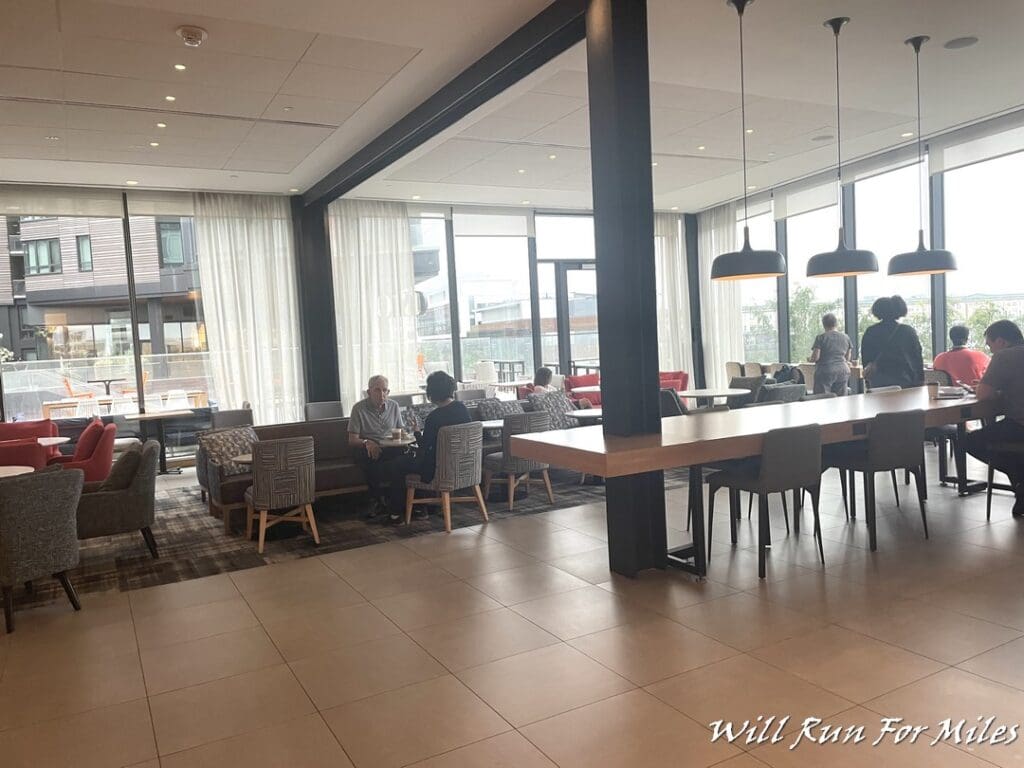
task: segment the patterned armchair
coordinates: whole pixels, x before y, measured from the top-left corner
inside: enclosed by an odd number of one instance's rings
[[[252,445],[252,462],[253,484],[245,493],[247,512],[246,538],[251,539],[254,520],[259,517],[258,552],[263,554],[266,529],[281,522],[296,522],[310,530],[316,544],[321,543],[311,503],[315,500],[315,476],[314,441],[311,436],[259,441]]]
[[[502,452],[489,455],[484,459],[484,498],[488,498],[493,475],[507,475],[508,509],[513,510],[515,489],[521,483],[525,483],[528,493],[531,473],[538,470],[544,483],[550,503],[554,503],[553,495],[548,470],[548,464],[516,457],[512,455],[510,448],[510,438],[514,435],[535,432],[542,432],[550,429],[550,415],[544,411],[505,415],[502,433]]]
[[[482,426],[478,421],[443,427],[438,432],[435,476],[431,483],[423,483],[418,474],[406,475],[406,525],[411,522],[414,504],[434,504],[441,503],[446,531],[451,533],[451,502],[476,502],[485,520],[488,520],[486,505],[480,487],[482,471]],[[453,491],[470,488],[475,492],[473,496],[452,497]],[[428,498],[415,498],[416,490],[430,491],[441,495]]]
[[[241,503],[227,503],[221,491],[221,485],[227,480],[237,475],[244,475],[250,473],[250,467],[232,461],[233,457],[252,452],[252,448],[258,438],[252,426],[214,430],[203,434],[198,438],[197,464],[202,463],[205,468],[210,513],[213,514],[216,508],[221,510],[225,532],[230,534],[231,512],[242,507]]]
[[[80,602],[65,572],[79,564],[79,547],[76,528],[76,510],[84,481],[84,471],[71,469],[42,471],[0,480],[0,586],[2,590],[7,634],[14,631],[13,604],[13,587],[46,576],[55,576],[61,583],[74,609],[80,611]]]

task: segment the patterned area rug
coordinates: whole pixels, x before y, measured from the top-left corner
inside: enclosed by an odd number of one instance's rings
[[[82,541],[79,567],[68,574],[79,592],[93,592],[117,589],[124,591],[185,580],[422,535],[445,530],[439,508],[432,508],[428,519],[414,520],[410,526],[392,526],[367,518],[368,497],[362,494],[328,497],[314,505],[321,542],[319,546],[298,525],[282,524],[269,530],[264,555],[257,554],[255,541],[249,542],[237,531],[244,526],[243,512],[234,511],[235,535],[224,535],[221,520],[210,516],[192,475],[175,480],[164,478],[158,480],[154,532],[161,558],[152,560],[140,533]],[[513,512],[508,511],[504,489],[494,482],[487,510],[492,521],[585,504],[604,501],[604,484],[579,485],[579,472],[551,470],[555,499],[554,506],[549,503],[541,483],[533,483],[528,495],[518,489]],[[17,589],[15,597],[17,605],[25,606],[65,598],[56,580],[40,579],[31,595]],[[452,504],[452,528],[476,525],[482,521],[475,505]],[[685,484],[684,472],[666,473],[666,488],[674,488]]]

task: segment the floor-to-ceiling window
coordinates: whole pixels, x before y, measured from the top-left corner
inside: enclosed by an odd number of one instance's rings
[[[778,297],[778,278],[759,278],[739,281],[741,297],[744,349],[744,361],[768,363],[779,359]],[[775,224],[771,211],[748,218],[747,223],[752,247],[756,249],[771,249],[776,247]],[[737,222],[737,242],[742,244],[744,222]]]
[[[843,315],[843,278],[836,277],[822,278],[806,276],[807,264],[812,255],[831,250],[836,247],[838,226],[838,206],[831,206],[792,216],[787,219],[787,256],[789,288],[789,309],[791,356],[794,361],[805,360],[810,354],[814,339],[821,331],[821,317],[830,311],[840,319]]]
[[[422,215],[410,216],[410,240],[413,252],[414,279],[417,304],[416,332],[418,345],[417,358],[417,373],[424,382],[427,375],[437,369],[453,373],[452,344],[446,221],[442,214],[434,216]]]
[[[856,238],[857,247],[874,251],[879,261],[879,273],[857,277],[859,334],[877,321],[869,311],[876,298],[898,294],[904,298],[908,306],[908,316],[903,322],[910,324],[918,333],[926,360],[930,360],[933,348],[931,322],[930,278],[926,275],[890,277],[887,272],[889,261],[894,255],[916,249],[919,217],[919,188],[922,182],[919,166],[915,164],[860,180],[855,184]],[[923,193],[922,211],[925,217],[923,225],[927,237],[929,226],[927,218],[927,193]]]
[[[1024,151],[948,171],[944,174],[946,247],[957,257],[958,269],[946,275],[947,325],[966,324],[971,330],[970,345],[984,349],[983,330],[996,319],[1010,319],[1024,327],[1024,262],[1008,243],[1012,241],[1013,225],[1020,213],[1019,183],[1024,171]]]

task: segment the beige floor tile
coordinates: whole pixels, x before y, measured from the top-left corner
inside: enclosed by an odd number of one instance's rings
[[[163,757],[162,768],[226,768],[230,766],[244,766],[248,768],[352,768],[352,764],[318,713],[288,720],[248,733]],[[287,713],[281,713],[282,721],[287,717]]]
[[[705,729],[644,691],[637,690],[601,701],[526,727],[522,733],[562,768],[632,768],[636,766],[665,766],[669,765],[708,766],[738,754],[740,750],[722,743],[711,744]]]
[[[959,664],[960,668],[997,682],[1014,687],[1020,690],[1024,690],[1024,637],[981,654]]]
[[[125,656],[84,660],[78,665],[61,665],[56,669],[42,668],[31,674],[6,675],[0,686],[0,729],[21,726],[44,720],[122,703],[145,697],[145,688],[137,652]]]
[[[1024,631],[1024,590],[1020,590],[1020,571],[1004,570],[988,576],[975,578],[924,594],[921,599],[940,607],[994,623]]]
[[[0,637],[0,679],[2,681],[9,652],[9,645],[10,635],[5,634]]]
[[[130,619],[96,626],[85,626],[74,631],[39,634],[21,634],[20,629],[10,636],[7,663],[7,675],[33,674],[43,670],[55,671],[70,665],[77,666],[83,659],[98,659],[129,654],[137,651],[135,629]]]
[[[737,651],[670,620],[658,618],[651,621],[629,624],[571,640],[569,644],[636,684],[643,686],[710,663],[735,655]]]
[[[220,574],[213,576],[146,588],[128,593],[133,615],[136,619],[156,613],[198,605],[229,600],[240,596],[229,574]]]
[[[755,758],[746,752],[735,757],[726,760],[720,763],[715,764],[714,768],[765,768],[767,764]]]
[[[523,552],[507,545],[489,539],[490,544],[460,551],[431,560],[434,565],[442,568],[457,577],[465,579],[484,574],[537,564],[539,561]]]
[[[136,619],[135,628],[140,649],[149,649],[226,633],[256,626],[259,622],[244,599],[238,597],[222,601],[161,610]]]
[[[543,519],[539,516],[530,515],[491,522],[478,529],[492,539],[514,546],[526,542],[536,542],[538,538],[564,529],[565,527]]]
[[[608,548],[604,548],[566,557],[558,558],[548,561],[549,564],[578,577],[592,584],[599,584],[609,581],[612,575],[609,564]]]
[[[150,696],[280,664],[284,660],[262,628],[258,626],[177,644],[143,650],[141,654],[147,689]]]
[[[319,710],[323,710],[446,674],[447,670],[413,641],[403,635],[397,635],[308,657],[292,663],[291,668]]]
[[[505,542],[540,560],[547,561],[595,550],[608,548],[606,541],[572,529],[561,529],[531,537],[525,537],[517,542]]]
[[[262,593],[278,591],[288,588],[336,580],[337,574],[329,568],[316,556],[293,561],[232,572],[229,576],[238,590],[246,598],[257,596]]]
[[[1019,723],[1024,712],[1024,692],[1005,686],[958,669],[948,669],[866,703],[864,707],[885,716],[900,716],[910,722],[930,725],[930,732],[937,736],[940,732],[939,723],[949,717],[955,725],[964,718],[963,733],[989,716],[997,716],[990,732],[999,726]],[[1017,768],[1024,763],[1024,741],[1017,739],[1014,743],[997,745],[965,744],[955,747],[1004,768]]]
[[[343,577],[350,575],[373,573],[388,570],[422,560],[422,558],[408,547],[397,541],[351,549],[320,556],[318,560],[329,568]]]
[[[549,565],[539,563],[534,565],[480,575],[467,580],[470,585],[505,605],[510,605],[548,595],[588,586],[587,582]]]
[[[1018,631],[946,610],[919,601],[902,600],[885,605],[856,617],[849,617],[839,622],[842,626],[946,664],[954,665],[1022,636]]]
[[[732,647],[747,651],[809,632],[826,624],[825,620],[790,609],[785,606],[773,604],[747,593],[738,593],[688,607],[665,612],[670,618]]]
[[[159,752],[165,755],[251,731],[260,730],[278,723],[283,712],[296,717],[314,712],[314,706],[286,665],[280,665],[150,697],[150,703]]]
[[[130,768],[161,768],[160,760],[158,758],[154,758],[154,759],[146,761],[142,763],[138,763],[128,767]]]
[[[651,618],[652,614],[620,597],[597,587],[586,587],[514,605],[513,610],[561,639],[566,640],[619,625]]]
[[[334,649],[363,643],[401,633],[398,628],[372,605],[364,603],[340,608],[325,607],[309,611],[281,622],[265,624],[264,628],[284,658],[291,661]]]
[[[509,725],[454,677],[445,676],[331,709],[324,713],[324,718],[357,767],[395,768],[446,752],[510,730]]]
[[[80,593],[81,611],[74,611],[64,598],[40,607],[15,613],[16,630],[19,637],[25,640],[46,635],[46,642],[69,640],[72,635],[81,632],[89,632],[98,627],[132,620],[132,614],[127,593],[118,592]]]
[[[834,621],[875,608],[898,597],[882,585],[857,583],[849,580],[832,577],[827,573],[811,573],[807,575],[772,582],[767,581],[747,590],[751,594],[826,621]]]
[[[274,590],[263,591],[256,595],[247,596],[246,600],[261,623],[272,623],[298,619],[310,612],[317,612],[327,609],[349,606],[364,602],[364,597],[339,577],[332,575],[328,580],[293,584]]]
[[[6,768],[101,768],[130,765],[148,760],[156,755],[152,726],[146,699],[139,700],[49,720],[30,726],[0,732],[0,763]]]
[[[410,636],[449,669],[456,671],[483,664],[534,649],[558,643],[558,639],[512,611],[503,609],[474,614],[454,621],[410,631]]]
[[[688,574],[675,570],[653,570],[642,572],[632,578],[613,574],[609,581],[597,585],[602,588],[658,613],[703,602],[737,592],[734,588],[709,580],[699,581]]]
[[[753,655],[856,703],[860,703],[938,671],[944,666],[938,662],[837,626],[829,626],[813,632],[753,651]]]
[[[595,523],[606,524],[606,511],[604,502],[599,502],[560,509],[541,513],[535,516],[549,523],[574,529]]]
[[[450,534],[444,533],[438,533],[419,536],[399,541],[400,544],[423,558],[435,559],[460,552],[476,549],[493,544],[495,540],[486,535],[486,526],[475,526],[470,528],[462,528],[453,530]]]
[[[377,608],[401,628],[407,631],[418,628],[442,623],[476,613],[499,608],[500,604],[466,584],[459,582],[432,589],[406,593],[373,601]]]
[[[808,575],[820,570],[817,565],[813,570],[796,564],[790,559],[773,557],[770,552],[766,558],[766,577],[762,581],[758,574],[758,557],[756,549],[737,548],[725,553],[714,551],[708,565],[708,578],[713,581],[728,585],[736,589],[752,589],[765,582],[775,582]],[[805,544],[809,547],[812,543],[808,540]]]
[[[960,535],[958,540],[989,548],[998,549],[1008,551],[1018,556],[1024,555],[1024,527],[1015,520],[1006,520],[1000,521],[995,518],[991,524],[972,529]]]
[[[706,727],[718,719],[740,724],[745,721],[756,722],[759,716],[776,716],[776,722],[787,715],[791,719],[784,727],[784,733],[797,730],[804,717],[815,716],[824,718],[849,708],[850,702],[784,671],[743,654],[685,673],[645,688],[651,693]]]
[[[990,764],[946,745],[928,746],[931,738],[926,731],[914,743],[906,739],[895,745],[891,735],[876,746],[871,746],[881,733],[882,725],[881,719],[877,714],[861,708],[855,708],[823,720],[831,728],[852,729],[862,728],[863,740],[858,743],[851,738],[844,743],[817,743],[810,741],[811,736],[818,741],[824,739],[819,725],[797,741],[798,734],[794,733],[778,744],[767,745],[754,749],[753,755],[775,768],[817,768],[824,765],[836,768],[875,768],[880,765],[889,768],[984,768]]]
[[[414,764],[411,768],[485,768],[556,768],[554,764],[517,731],[510,731]]]
[[[578,651],[563,644],[559,644],[527,652],[459,672],[458,677],[508,721],[517,727],[546,718],[579,706],[629,690],[634,685]]]
[[[344,579],[366,599],[370,600],[439,586],[454,582],[457,578],[449,572],[425,560],[421,560],[379,571],[349,573]]]

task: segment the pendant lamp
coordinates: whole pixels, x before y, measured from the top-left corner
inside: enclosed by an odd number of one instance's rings
[[[842,186],[841,119],[839,49],[839,37],[842,27],[851,20],[847,17],[838,17],[824,21],[824,26],[832,29],[835,41],[836,85],[836,107],[837,115],[836,132],[838,189],[839,187],[840,223],[836,250],[817,254],[808,261],[807,277],[843,277],[878,272],[878,263],[875,254],[869,250],[851,249],[847,247],[843,222],[841,192]]]
[[[773,250],[754,250],[750,244],[747,224],[748,214],[745,100],[745,85],[743,27],[743,16],[745,7],[751,5],[754,0],[727,0],[728,4],[736,8],[739,21],[739,49],[741,96],[741,133],[743,165],[744,241],[741,250],[719,255],[712,263],[711,279],[722,281],[782,276],[786,271],[786,261],[780,252]]]
[[[916,250],[895,255],[889,262],[888,275],[925,275],[949,272],[957,269],[956,260],[950,251],[942,249],[927,249],[924,242],[923,221],[923,184],[919,184],[918,192],[919,204],[919,242]],[[914,48],[916,69],[917,119],[917,148],[919,172],[923,173],[923,151],[921,125],[920,53],[922,45],[930,39],[928,36],[915,36],[904,42]]]

